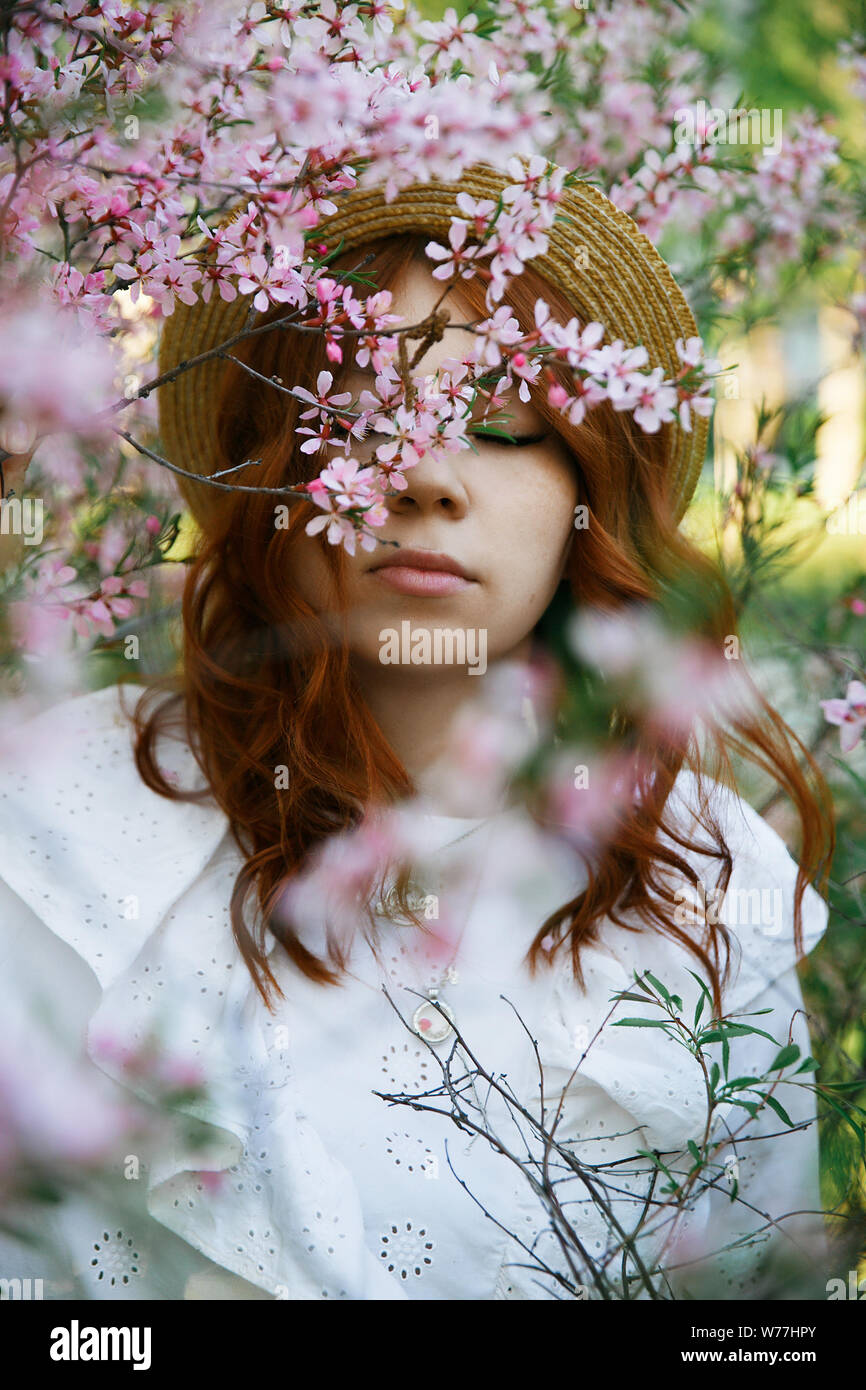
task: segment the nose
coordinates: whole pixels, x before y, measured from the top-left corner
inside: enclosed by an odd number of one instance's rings
[[[465,487],[452,461],[455,456],[428,453],[413,467],[406,469],[403,475],[408,487],[387,498],[388,509],[396,516],[409,516],[415,514],[446,515],[456,520],[465,515],[469,505],[469,498]]]

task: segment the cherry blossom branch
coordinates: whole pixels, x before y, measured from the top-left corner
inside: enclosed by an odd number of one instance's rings
[[[249,461],[235,467],[210,476],[187,470],[172,462],[138,441],[125,430],[115,429],[115,433],[127,442],[139,453],[176,475],[197,482],[201,482],[221,490],[248,493],[261,493],[292,497],[302,500],[310,501],[309,493],[290,485],[281,487],[252,486],[226,483],[218,480],[225,474],[245,467],[258,465],[258,460]]]

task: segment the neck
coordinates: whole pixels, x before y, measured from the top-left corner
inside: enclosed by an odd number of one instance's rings
[[[402,762],[417,792],[438,814],[468,817],[488,815],[502,803],[499,795],[491,805],[491,796],[455,758],[454,735],[459,718],[481,711],[487,683],[502,662],[493,662],[483,676],[469,676],[464,668],[428,668],[423,671],[392,666],[373,665],[357,661],[354,669],[364,699],[391,747]],[[529,659],[531,646],[529,637],[507,657],[509,663]]]

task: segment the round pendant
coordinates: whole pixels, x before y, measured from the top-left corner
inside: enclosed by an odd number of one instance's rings
[[[407,916],[401,911],[397,902],[396,888],[392,885],[375,905],[374,910],[378,915],[387,915],[396,926],[415,926],[413,919]],[[411,881],[408,886],[406,898],[408,907],[419,914],[424,914],[431,897],[424,889]]]
[[[441,1000],[437,1000],[435,1004],[429,1000],[422,1003],[415,1011],[412,1021],[413,1030],[432,1045],[446,1040],[454,1031],[452,1024],[456,1021],[452,1010]],[[443,1013],[448,1017],[443,1017]]]

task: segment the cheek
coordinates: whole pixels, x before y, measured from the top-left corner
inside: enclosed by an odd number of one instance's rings
[[[485,511],[485,529],[489,538],[487,549],[491,561],[487,611],[490,656],[501,655],[517,645],[531,632],[552,600],[561,578],[563,562],[574,534],[574,508],[579,496],[574,467],[564,451],[556,456],[523,461],[511,477],[499,471],[496,485],[489,489],[490,506]]]
[[[573,534],[574,508],[578,499],[578,487],[572,464],[564,453],[559,458],[536,460],[534,465],[523,468],[513,486],[493,493],[501,520],[493,522],[492,531],[499,537],[504,564],[501,570],[502,579],[512,588],[518,574],[524,586],[529,579],[532,591],[543,594],[556,587],[565,553]]]
[[[328,626],[332,620],[340,625],[346,620],[350,637],[368,648],[373,639],[366,630],[373,627],[367,604],[362,599],[361,573],[365,567],[366,554],[350,556],[347,552],[328,547],[320,537],[301,535],[292,540],[286,563],[287,574],[293,590]],[[335,558],[342,565],[345,615],[338,594],[338,588],[333,568]],[[373,638],[382,624],[378,623]]]
[[[286,569],[290,584],[301,599],[317,612],[324,614],[335,607],[334,579],[322,544],[318,537],[299,535],[292,540],[287,548]]]

